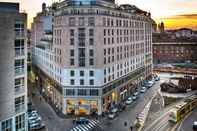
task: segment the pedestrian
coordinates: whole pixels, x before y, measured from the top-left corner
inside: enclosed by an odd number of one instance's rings
[[[125,120],[124,125],[125,126],[127,126],[127,122]]]
[[[40,98],[40,102],[42,100],[41,96]]]
[[[130,131],[134,130],[133,129],[133,126],[130,126]]]

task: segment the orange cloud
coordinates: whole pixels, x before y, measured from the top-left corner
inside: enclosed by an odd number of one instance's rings
[[[182,15],[178,15],[166,18],[159,19],[155,20],[158,22],[163,21],[165,25],[165,28],[168,29],[172,29],[185,28],[183,27],[190,28],[196,30],[197,30],[197,14],[184,14]]]

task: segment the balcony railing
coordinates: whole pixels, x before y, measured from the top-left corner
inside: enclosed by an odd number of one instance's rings
[[[18,30],[20,31],[15,31],[15,36],[18,37],[25,37],[25,34],[23,30]]]
[[[19,113],[25,110],[25,104],[23,103],[24,104],[16,105],[15,106],[15,113]]]
[[[15,57],[24,56],[25,54],[25,50],[21,48],[15,48]]]
[[[15,76],[22,75],[24,74],[24,67],[15,67]]]
[[[15,95],[17,95],[25,92],[25,88],[24,85],[16,85],[15,88]]]

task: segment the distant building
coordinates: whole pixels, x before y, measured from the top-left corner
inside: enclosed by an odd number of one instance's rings
[[[140,84],[152,74],[152,20],[150,17],[150,13],[143,11],[132,5],[116,5],[114,0],[91,0],[87,1],[79,0],[66,0],[59,3],[53,4],[51,13],[46,12],[38,14],[34,21],[32,28],[32,41],[34,46],[33,53],[33,61],[34,71],[38,77],[38,81],[41,92],[61,111],[65,114],[87,114],[96,113],[100,115],[104,112],[108,111],[136,91]],[[46,17],[52,17],[53,21],[50,20]]]
[[[174,41],[170,42],[157,42],[153,43],[153,60],[154,64],[169,63],[179,63],[192,62],[197,63],[197,42],[187,42],[181,41],[183,42],[177,42]]]
[[[164,23],[162,22],[158,24],[158,29],[159,33],[164,33],[165,29]]]
[[[194,34],[194,33],[192,29],[185,28],[181,28],[181,29],[176,30],[175,34],[177,38],[182,38],[180,37],[189,38],[195,35]]]
[[[1,45],[0,52],[0,131],[28,131],[27,122],[27,113],[26,115],[27,109],[27,14],[19,12],[19,3],[12,3],[0,2],[0,47]]]

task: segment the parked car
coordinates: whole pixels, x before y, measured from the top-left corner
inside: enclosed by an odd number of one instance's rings
[[[159,81],[160,79],[159,75],[158,77],[157,75],[155,78],[155,81]]]
[[[34,124],[29,125],[30,129],[33,130],[37,130],[45,128],[45,124],[43,122],[42,124],[38,123],[34,123]]]
[[[140,91],[141,93],[145,93],[146,91],[146,87],[142,87]]]
[[[193,131],[197,131],[197,121],[194,121],[193,125],[192,129],[193,127]]]
[[[132,95],[137,96],[138,96],[138,94],[140,93],[136,92]]]
[[[114,108],[112,109],[111,110],[112,113],[117,113],[118,112],[118,108]]]
[[[117,115],[117,113],[110,112],[108,115],[109,120],[110,119],[114,119]]]
[[[137,96],[132,96],[132,100],[134,100],[134,102],[137,98]]]
[[[150,88],[153,86],[154,82],[152,81],[148,81],[145,86],[145,87]]]
[[[78,124],[88,124],[89,123],[89,119],[82,117],[80,117],[75,119],[74,118],[73,123]]]
[[[124,102],[128,105],[129,105],[133,102],[132,97],[130,97]]]

